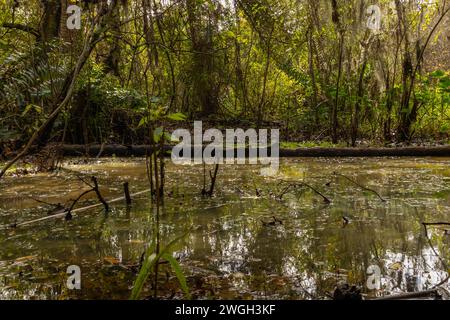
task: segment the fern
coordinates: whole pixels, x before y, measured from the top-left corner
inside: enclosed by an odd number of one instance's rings
[[[40,106],[45,112],[45,107],[48,106],[54,97],[60,90],[66,75],[69,69],[64,57],[60,52],[60,45],[56,40],[55,42],[47,43],[45,48],[40,46],[36,46],[16,51],[8,55],[2,62],[0,68],[0,127],[15,131],[16,130],[24,132],[23,128],[28,127],[34,123],[33,115],[27,114],[23,114],[27,105],[33,105]]]

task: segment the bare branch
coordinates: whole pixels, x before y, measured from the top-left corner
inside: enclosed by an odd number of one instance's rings
[[[40,36],[40,33],[35,29],[33,27],[29,27],[29,26],[17,23],[3,23],[1,26],[1,27],[9,29],[13,29],[23,31],[31,34],[37,38],[41,37]]]

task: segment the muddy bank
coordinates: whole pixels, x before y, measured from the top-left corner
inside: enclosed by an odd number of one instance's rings
[[[369,148],[324,148],[320,147],[306,148],[288,149],[280,148],[280,157],[381,157],[385,156],[392,157],[420,157],[424,156],[443,157],[450,157],[450,145],[448,146],[424,147]],[[81,156],[88,155],[92,157],[115,156],[125,157],[130,156],[144,156],[152,151],[152,147],[148,145],[92,145],[88,146],[82,145],[64,145],[62,149],[64,156]],[[164,146],[167,153],[171,150],[172,146]],[[245,153],[248,154],[248,149]]]

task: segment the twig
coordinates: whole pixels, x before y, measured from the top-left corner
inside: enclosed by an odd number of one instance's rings
[[[288,192],[290,188],[294,186],[293,184],[290,184],[288,185],[283,189],[282,190],[278,196],[276,197],[280,200],[282,200],[283,196]]]
[[[392,295],[387,296],[378,298],[371,300],[396,300],[413,299],[429,297],[440,297],[440,296],[436,289],[432,289],[432,290],[421,291],[417,292],[411,292]]]
[[[1,27],[10,29],[14,29],[26,32],[31,34],[37,38],[41,37],[39,31],[31,27],[24,25],[16,23],[3,23],[1,26]]]
[[[362,185],[350,178],[342,174],[340,174],[336,172],[334,172],[334,175],[337,175],[342,177],[346,179],[359,187],[364,190],[372,192],[377,195],[380,200],[384,202],[386,202],[386,200],[376,191],[372,189],[366,187]]]
[[[81,176],[77,175],[75,176],[81,181],[87,185],[91,188],[93,189],[94,187],[93,185]]]
[[[123,186],[124,188],[124,192],[126,203],[127,205],[131,205],[132,201],[130,195],[129,188],[129,184],[128,182],[124,182]]]
[[[429,226],[433,226],[444,225],[450,226],[450,223],[444,222],[436,222],[432,223],[422,222],[423,227],[424,225],[425,230],[425,234],[428,239],[428,231],[427,227]]]
[[[323,198],[324,202],[328,204],[331,203],[331,200],[330,200],[325,196],[313,187],[306,183],[302,182],[301,181],[301,185],[303,185],[309,188],[315,192],[315,193],[319,195]]]
[[[93,186],[81,177],[77,177],[89,186],[92,188],[89,190],[87,190],[82,193],[75,199],[70,207],[67,211],[66,218],[66,220],[70,220],[72,217],[71,213],[77,202],[84,196],[90,193],[91,192],[95,192],[99,201],[104,205],[105,209],[105,211],[109,211],[109,207],[107,203],[102,196],[99,190],[97,179],[93,176],[91,177],[93,184],[94,182],[94,186]]]
[[[449,269],[447,264],[444,259],[441,258],[441,257],[435,249],[430,237],[428,235],[428,231],[427,227],[429,226],[440,225],[450,225],[450,223],[443,222],[429,223],[423,222],[422,225],[424,226],[425,232],[425,236],[431,248],[434,253],[439,259],[442,265],[447,271],[447,277],[444,279],[439,283],[432,288],[434,289],[442,285],[447,282],[450,278],[450,274],[448,271]]]
[[[21,227],[48,220],[59,218],[62,218],[66,216],[66,212],[61,212],[63,213],[58,213],[56,214],[43,217],[36,219],[31,220],[20,223],[15,223],[12,225],[4,225],[0,226],[0,230],[8,229],[12,227],[16,228],[17,227]],[[74,209],[71,212],[72,214],[92,209],[104,205],[100,203],[96,203],[85,207]],[[133,197],[150,192],[152,190],[148,189],[147,189],[130,195]],[[120,196],[122,197],[115,198],[111,200],[109,200],[109,203],[113,203],[117,202],[122,201],[124,200],[124,196]]]
[[[92,176],[92,178],[91,178],[94,184],[93,192],[94,190],[100,202],[104,205],[105,209],[105,211],[109,211],[109,207],[107,202],[104,199],[101,194],[99,189],[98,184],[96,177]]]
[[[280,184],[283,183],[288,183],[288,185],[283,189],[279,196],[277,196],[279,200],[280,199],[281,200],[285,193],[286,194],[289,190],[290,188],[295,187],[304,186],[310,189],[318,195],[322,197],[324,202],[324,203],[328,204],[331,203],[331,200],[324,195],[315,188],[308,184],[304,182],[290,183],[292,182],[286,181],[281,181]]]
[[[70,220],[72,218],[72,214],[71,213],[77,202],[85,195],[89,193],[95,191],[92,189],[88,190],[87,190],[82,193],[75,199],[70,207],[67,211],[65,217],[66,220]]]
[[[57,204],[51,203],[38,199],[31,197],[29,198],[31,199],[39,203],[40,203],[51,206],[57,207],[59,205]]]
[[[68,210],[68,213],[70,213],[73,209],[78,201],[85,195],[91,192],[93,192],[93,190],[91,189],[89,190],[87,190],[82,193],[75,199],[71,205]]]
[[[207,194],[206,187],[206,164],[203,160],[203,188],[201,192],[202,195],[206,195]]]
[[[422,224],[426,226],[442,225],[445,225],[450,226],[450,223],[446,222],[439,222],[429,223],[423,222]]]
[[[209,189],[208,194],[211,198],[212,197],[214,190],[216,180],[219,167],[219,164],[216,164],[215,166],[214,173],[215,174],[211,175],[211,170],[210,173],[211,180],[210,191]]]
[[[210,190],[206,191],[206,185],[205,187],[206,181],[206,169],[205,164],[204,162],[203,173],[203,180],[204,180],[203,184],[203,188],[201,192],[201,193],[203,196],[208,195],[206,196],[212,197],[214,190],[215,185],[218,171],[219,168],[219,164],[218,163],[216,164],[214,169],[214,173],[213,174],[210,170],[209,173],[209,175],[211,180],[211,184],[209,189]]]

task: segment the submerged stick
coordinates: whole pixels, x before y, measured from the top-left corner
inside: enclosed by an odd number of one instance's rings
[[[336,173],[338,172],[334,172],[334,175],[337,175],[342,177],[346,179],[359,187],[364,190],[369,191],[377,195],[380,200],[384,202],[386,202],[386,201],[378,192],[374,190],[369,188],[362,185],[350,178],[342,174]]]
[[[89,193],[95,191],[92,189],[88,190],[87,190],[82,193],[75,199],[70,207],[66,212],[65,218],[66,220],[70,220],[72,218],[72,214],[71,213],[77,202],[85,195]]]
[[[0,230],[25,226],[44,221],[59,218],[63,218],[67,215],[67,211],[64,212],[48,216],[27,221],[20,223],[16,223],[12,225],[6,225],[0,226]],[[84,207],[75,209],[71,211],[72,214],[75,213],[81,212],[95,208],[104,205],[101,203],[98,203]],[[130,195],[130,196],[135,197],[139,195],[144,194],[150,192],[150,189],[147,189]],[[109,201],[109,203],[113,203],[117,202],[122,201],[126,198],[122,196],[122,197],[115,198]]]
[[[219,167],[219,164],[216,164],[215,167],[213,176],[210,171],[211,182],[210,191],[209,189],[208,194],[211,198],[212,197],[214,190],[216,180]]]
[[[331,203],[331,200],[324,195],[315,188],[308,184],[304,182],[292,183],[288,181],[280,181],[283,183],[288,183],[288,185],[284,188],[279,196],[278,195],[279,200],[282,200],[282,197],[288,192],[290,188],[295,187],[303,186],[308,188],[318,195],[323,198],[324,203],[329,204]]]
[[[107,203],[103,198],[99,190],[97,179],[93,176],[91,178],[94,184],[95,185],[92,185],[86,181],[81,177],[77,177],[86,184],[92,188],[83,192],[75,199],[70,207],[66,212],[67,212],[65,217],[66,221],[72,219],[72,215],[71,213],[73,209],[79,200],[84,196],[92,192],[95,192],[100,202],[104,205],[105,209],[105,211],[109,211],[109,207]]]
[[[449,270],[448,266],[446,262],[438,253],[434,247],[434,246],[428,234],[428,226],[445,225],[450,225],[450,223],[444,222],[429,223],[423,222],[422,225],[424,226],[425,232],[425,236],[429,244],[429,245],[436,256],[437,256],[445,270]],[[445,283],[447,283],[450,278],[450,273],[447,273],[447,277],[444,279],[439,283],[433,287],[433,289],[437,288],[444,284]]]
[[[416,292],[412,292],[397,294],[387,296],[378,298],[371,300],[400,300],[413,299],[430,297],[439,298],[440,296],[437,290],[433,289],[434,290],[429,290]]]
[[[331,203],[331,200],[330,200],[325,196],[313,187],[306,183],[302,182],[301,181],[301,185],[303,185],[309,188],[315,192],[315,193],[319,195],[323,198],[324,202],[328,204]]]
[[[431,223],[423,222],[422,225],[427,226],[445,225],[450,226],[450,223],[446,222],[437,222]]]
[[[92,178],[91,178],[94,184],[94,186],[93,190],[96,194],[100,202],[104,205],[105,209],[105,211],[109,211],[109,206],[107,202],[105,201],[100,192],[98,184],[96,177],[92,176]]]
[[[425,234],[428,239],[428,228],[426,227],[431,226],[441,226],[443,225],[450,226],[450,223],[444,222],[436,222],[432,223],[422,222],[423,227],[424,225],[425,233]]]
[[[202,196],[207,196],[212,197],[214,190],[215,185],[219,167],[219,163],[215,164],[214,172],[213,174],[210,170],[209,173],[209,174],[211,181],[211,183],[208,191],[206,191],[206,165],[204,161],[203,163],[203,187],[201,191]]]
[[[132,201],[130,195],[129,188],[129,184],[128,182],[124,182],[123,186],[124,188],[124,192],[126,203],[127,205],[131,205]]]

